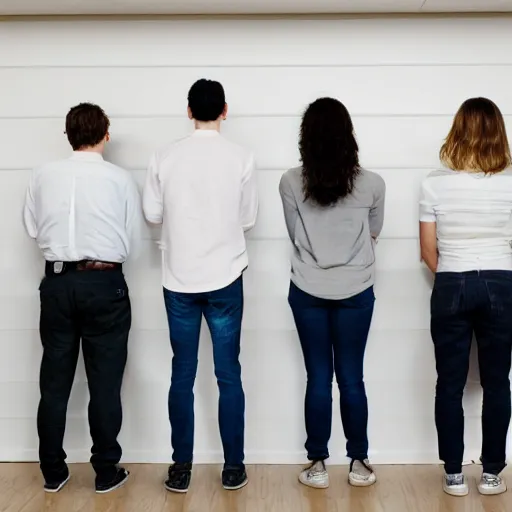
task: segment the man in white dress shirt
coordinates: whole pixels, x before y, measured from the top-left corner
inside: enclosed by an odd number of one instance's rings
[[[69,111],[66,120],[66,134],[74,152],[70,158],[44,165],[34,171],[27,190],[24,219],[28,234],[37,241],[46,261],[46,276],[40,284],[41,313],[40,330],[43,352],[40,376],[41,397],[37,420],[40,443],[40,462],[47,492],[58,492],[70,479],[63,445],[67,407],[75,373],[81,341],[90,394],[89,411],[90,432],[93,442],[91,462],[96,472],[96,492],[101,493],[109,492],[123,485],[128,477],[128,471],[118,466],[121,456],[121,448],[117,440],[122,421],[121,388],[126,361],[128,336],[131,324],[131,310],[127,287],[122,270],[122,264],[139,240],[142,218],[139,192],[128,172],[103,160],[102,154],[109,137],[109,119],[100,107],[90,104],[80,104]]]
[[[193,84],[188,97],[188,114],[195,124],[194,134],[156,151],[150,162],[143,198],[144,213],[149,222],[162,224],[161,248],[162,252],[164,297],[168,317],[173,355],[171,386],[169,396],[169,414],[172,432],[173,460],[165,485],[170,492],[187,492],[190,483],[193,454],[194,422],[194,403],[193,388],[196,375],[201,319],[205,316],[212,338],[215,369],[219,390],[219,424],[225,459],[222,481],[224,488],[231,490],[242,488],[247,482],[244,461],[244,413],[245,403],[239,359],[243,300],[242,274],[248,264],[244,232],[255,225],[258,204],[253,155],[245,149],[225,139],[220,133],[220,126],[227,114],[224,90],[220,83],[203,79]]]

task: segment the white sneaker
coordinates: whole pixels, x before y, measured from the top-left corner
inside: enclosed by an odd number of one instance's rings
[[[307,467],[300,473],[299,477],[299,481],[303,484],[307,486],[315,488],[324,489],[329,487],[329,478],[324,461],[314,461],[311,465]]]
[[[480,481],[478,484],[478,489],[481,495],[495,495],[504,493],[507,491],[507,487],[506,483],[504,479],[497,475],[492,474],[488,473],[483,473]]]
[[[444,492],[450,495],[460,497],[466,496],[469,492],[469,488],[463,473],[459,473],[457,474],[445,474],[443,478],[443,488]]]
[[[354,459],[351,463],[349,475],[348,480],[350,485],[357,487],[365,487],[373,485],[376,481],[376,476],[372,467],[368,459],[366,459],[363,461]]]

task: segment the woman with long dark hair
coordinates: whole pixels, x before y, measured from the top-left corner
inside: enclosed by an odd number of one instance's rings
[[[436,390],[435,413],[440,459],[445,463],[444,491],[450,495],[465,496],[470,491],[462,470],[464,446],[464,418],[462,399],[468,373],[472,336],[476,335],[483,399],[482,422],[483,439],[481,457],[483,472],[478,488],[481,494],[499,494],[506,491],[506,483],[500,475],[506,464],[506,442],[511,416],[511,399],[510,380],[512,341],[512,175],[510,150],[502,114],[493,102],[485,98],[473,98],[464,102],[455,116],[451,130],[439,153],[444,168],[430,174],[423,183],[420,207],[420,237],[422,258],[435,277],[431,300],[431,332],[434,345],[438,378]]]
[[[331,98],[321,98],[309,105],[303,116],[299,143],[302,166],[285,172],[279,184],[288,233],[293,244],[292,267],[289,301],[294,317],[304,357],[307,376],[307,385],[305,401],[306,448],[310,465],[299,475],[300,482],[311,487],[326,488],[330,484],[324,460],[329,457],[328,444],[331,433],[332,405],[332,381],[335,373],[340,393],[341,416],[347,443],[347,454],[350,459],[349,483],[356,486],[370,486],[377,480],[368,460],[368,443],[367,434],[368,408],[363,376],[363,361],[375,300],[373,289],[375,261],[374,244],[383,226],[385,185],[381,177],[360,167],[357,145],[350,116],[343,103]]]

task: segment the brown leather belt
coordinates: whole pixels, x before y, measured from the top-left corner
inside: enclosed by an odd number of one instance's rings
[[[46,262],[46,275],[60,275],[70,271],[101,271],[122,270],[122,264],[118,263],[98,261],[88,260],[82,260],[84,261],[72,262],[63,262],[59,261],[55,262]]]

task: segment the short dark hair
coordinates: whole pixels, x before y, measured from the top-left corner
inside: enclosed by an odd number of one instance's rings
[[[306,200],[310,199],[321,206],[330,206],[352,193],[355,185],[355,180],[361,171],[358,155],[358,146],[354,133],[353,126],[349,112],[341,102],[333,98],[319,98],[308,106],[303,116],[300,133],[299,146],[302,164],[302,175],[304,196]]]
[[[188,105],[192,113],[192,117],[196,120],[205,122],[217,120],[221,115],[226,105],[225,94],[223,87],[219,82],[205,79],[200,79],[193,84],[188,93]]]
[[[66,117],[66,134],[70,144],[75,151],[87,147],[95,146],[101,142],[107,134],[109,129],[110,123],[109,119],[101,107],[97,105],[89,103],[82,103],[71,108]]]

